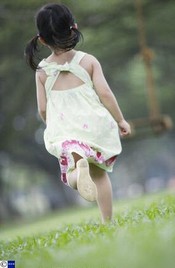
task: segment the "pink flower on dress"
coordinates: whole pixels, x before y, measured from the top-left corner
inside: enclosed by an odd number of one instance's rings
[[[62,154],[61,158],[60,163],[65,166],[66,164],[67,166],[68,162],[66,156],[63,156]]]
[[[84,124],[83,127],[84,129],[88,129],[88,124]]]
[[[101,154],[101,152],[97,152],[96,156],[97,154],[97,158],[100,158]]]
[[[66,185],[67,183],[67,179],[66,175],[68,166],[68,160],[66,156],[65,157],[64,153],[60,156],[59,164],[60,164],[61,173],[61,177],[62,183],[63,181]]]
[[[61,111],[60,115],[60,119],[63,120],[64,120],[64,115]]]
[[[115,128],[115,124],[112,120],[111,123],[111,129]]]
[[[96,161],[99,163],[103,163],[105,160],[101,152],[97,151],[96,154]]]
[[[88,145],[83,143],[84,142],[80,142],[75,140],[66,140],[66,141],[62,143],[62,147],[64,151],[64,152],[69,151],[70,151],[70,148],[73,152],[74,150],[72,149],[75,149],[75,151],[79,150],[77,151],[81,150],[85,153],[86,157],[90,157],[92,154],[91,150],[92,152],[92,150]]]
[[[115,161],[117,157],[118,156],[114,156],[109,159],[105,161],[106,166],[108,166],[112,165]]]

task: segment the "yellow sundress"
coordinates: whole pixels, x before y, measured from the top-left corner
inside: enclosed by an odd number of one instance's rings
[[[93,84],[89,74],[80,64],[81,59],[87,54],[77,50],[71,62],[60,65],[55,62],[48,63],[45,59],[40,62],[39,67],[43,69],[47,76],[45,87],[47,99],[46,118],[47,125],[44,134],[44,140],[46,148],[48,152],[58,158],[61,172],[61,180],[68,185],[67,178],[67,173],[74,169],[75,165],[72,153],[74,152],[87,159],[89,163],[93,163],[108,172],[112,171],[116,156],[120,154],[122,149],[118,129],[118,125],[112,116],[100,101],[93,86]],[[83,81],[82,85],[77,87],[65,90],[52,90],[54,84],[61,72],[70,72]]]

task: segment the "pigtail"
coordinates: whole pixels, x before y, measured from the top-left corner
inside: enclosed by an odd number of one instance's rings
[[[24,52],[26,59],[26,61],[33,70],[35,71],[38,69],[38,65],[35,61],[35,58],[37,58],[36,54],[39,52],[39,46],[38,41],[39,35],[36,36],[30,40],[25,49],[25,54]]]
[[[73,38],[72,38],[75,44],[76,45],[80,40],[83,41],[84,41],[83,35],[78,29],[78,28],[76,23],[74,27],[74,25],[70,27],[70,30],[74,32],[74,34]]]

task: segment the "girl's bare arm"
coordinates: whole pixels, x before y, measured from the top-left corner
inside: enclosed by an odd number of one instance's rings
[[[46,123],[46,105],[47,103],[45,90],[44,85],[42,80],[43,72],[41,71],[36,71],[36,77],[35,75],[36,81],[36,89],[37,101],[38,111],[40,116],[45,123]]]
[[[114,118],[118,124],[120,129],[120,134],[123,136],[127,135],[131,133],[130,125],[126,122],[116,99],[107,82],[105,78],[100,64],[97,59],[92,56],[91,55],[92,65],[92,80],[96,91],[100,99],[103,104],[108,110]]]

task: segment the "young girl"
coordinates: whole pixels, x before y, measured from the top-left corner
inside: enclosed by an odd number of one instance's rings
[[[97,59],[92,55],[79,51],[74,50],[74,48],[82,36],[69,9],[65,5],[59,4],[49,4],[42,7],[38,12],[36,16],[36,22],[38,33],[28,44],[25,51],[27,60],[32,69],[36,71],[36,77],[37,99],[39,113],[41,117],[46,124],[44,135],[45,146],[49,153],[57,157],[59,161],[61,173],[61,180],[67,185],[78,190],[81,196],[87,200],[92,201],[97,201],[102,217],[102,223],[112,219],[112,193],[111,184],[107,172],[111,172],[115,161],[121,150],[121,145],[119,135],[119,129],[122,136],[130,134],[130,126],[125,120],[115,98],[104,77],[101,66]],[[41,61],[38,66],[35,62],[35,58],[38,51],[38,41],[51,50],[51,54],[48,58]]]

